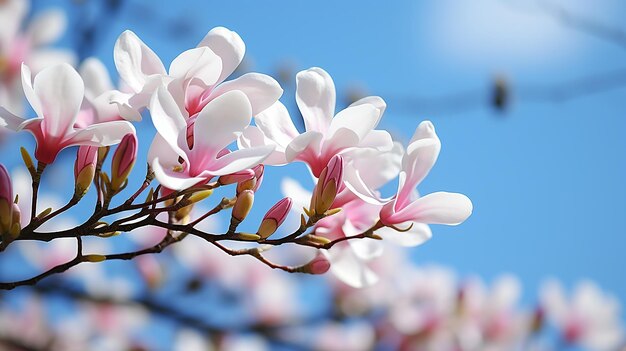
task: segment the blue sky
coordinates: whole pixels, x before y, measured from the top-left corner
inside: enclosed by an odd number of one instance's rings
[[[463,274],[476,273],[490,279],[502,273],[513,273],[522,278],[528,298],[544,278],[555,276],[570,284],[582,278],[591,278],[626,301],[626,283],[619,270],[626,262],[623,252],[626,241],[623,219],[626,212],[626,137],[626,89],[619,88],[562,102],[541,102],[515,94],[525,87],[544,86],[622,68],[626,62],[626,48],[569,27],[529,2],[489,0],[471,1],[326,1],[310,2],[278,1],[176,1],[126,1],[117,17],[102,17],[94,52],[112,69],[112,50],[115,39],[125,28],[135,31],[167,64],[180,52],[195,45],[211,27],[223,25],[238,32],[247,44],[247,60],[252,70],[274,75],[281,64],[289,63],[298,70],[320,65],[334,77],[339,93],[356,86],[386,99],[390,105],[381,125],[406,142],[420,121],[429,118],[435,125],[443,144],[440,160],[420,188],[421,193],[443,190],[466,193],[474,202],[474,215],[459,227],[433,226],[434,239],[412,252],[416,262],[433,262],[450,266]],[[622,2],[605,0],[596,2],[571,1],[566,4],[571,10],[606,24],[619,26],[626,7]],[[494,76],[504,76],[513,88],[513,99],[505,114],[494,111],[488,104],[488,90]],[[428,105],[427,101],[464,92],[474,96],[467,108]],[[37,9],[60,4],[74,12],[68,1],[37,2]],[[293,91],[287,88],[283,101],[293,105]],[[71,33],[60,45],[73,45]],[[86,17],[98,18],[97,8]],[[265,179],[268,188],[279,183]],[[427,99],[407,104],[409,98]],[[76,24],[76,12],[69,23]]]

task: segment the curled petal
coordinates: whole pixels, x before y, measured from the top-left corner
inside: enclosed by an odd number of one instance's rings
[[[200,43],[199,42],[198,47],[207,46],[222,59],[222,71],[217,81],[218,82],[222,82],[233,73],[242,60],[245,52],[245,44],[239,35],[235,32],[223,27],[217,27],[210,30]]]
[[[352,131],[357,135],[359,141],[365,138],[369,132],[371,132],[378,124],[380,117],[379,109],[370,104],[361,104],[361,105],[349,107],[339,112],[332,120],[328,134],[333,135],[338,130],[342,128],[350,129]]]
[[[172,96],[162,85],[153,96],[150,103],[150,110],[153,123],[157,131],[170,146],[173,149],[180,155],[184,154],[188,148],[185,140],[186,134],[187,123],[181,112],[179,107]]]
[[[255,120],[256,125],[263,133],[266,137],[272,140],[284,150],[290,142],[300,134],[293,123],[289,115],[287,108],[279,101],[278,101],[262,112],[256,115]]]
[[[458,193],[436,192],[422,197],[416,200],[406,207],[392,216],[395,223],[410,221],[429,224],[437,224],[456,225],[461,223],[471,215],[473,207],[471,202],[467,196]]]
[[[125,135],[130,133],[135,134],[136,132],[132,124],[126,121],[113,121],[109,122],[94,124],[76,132],[68,139],[67,146],[76,145],[108,146],[119,143]]]
[[[200,183],[208,180],[207,177],[201,175],[196,177],[190,177],[185,173],[174,172],[174,171],[163,167],[160,162],[158,157],[153,160],[151,165],[155,175],[155,177],[159,182],[160,184],[169,189],[174,190],[183,190],[193,186]]]
[[[0,107],[0,127],[5,127],[14,131],[19,131],[20,127],[25,120],[20,117],[15,115],[3,107]]]
[[[273,146],[265,146],[256,148],[239,150],[227,154],[217,159],[216,163],[212,165],[208,171],[213,175],[219,176],[220,175],[224,175],[240,171],[244,169],[253,167],[263,162],[273,150]]]
[[[131,31],[127,30],[120,35],[115,44],[114,51],[114,61],[121,78],[136,92],[140,92],[143,88],[146,82],[147,77],[155,74],[162,75],[167,74],[161,61],[155,53]]]
[[[307,131],[294,139],[290,142],[285,151],[286,159],[290,163],[306,150],[309,150],[314,153],[318,154],[320,150],[320,142],[322,141],[323,135],[322,133],[315,131]]]
[[[215,54],[212,50],[207,47],[200,47],[188,50],[182,53],[173,60],[170,66],[170,76],[185,80],[192,78],[199,78],[205,84],[209,86],[215,84],[218,80],[222,71],[222,62],[219,56]]]
[[[260,129],[255,126],[248,126],[240,136],[238,139],[238,145],[239,149],[246,149],[264,146],[270,146],[275,148],[270,155],[263,162],[268,165],[283,165],[287,163],[285,156],[284,148],[279,147],[274,141],[267,138]]]
[[[305,125],[307,131],[318,131],[324,133],[326,132],[330,124],[335,111],[336,95],[334,83],[329,74],[321,68],[314,67],[307,70],[299,72],[296,77],[297,86],[296,91],[296,101],[304,119]]]
[[[220,95],[228,91],[235,90],[240,90],[246,94],[252,107],[252,115],[256,115],[276,103],[282,94],[283,90],[277,81],[268,75],[256,73],[247,73],[233,80],[224,82],[215,88],[212,95]]]
[[[379,119],[383,115],[386,109],[386,104],[384,100],[380,97],[378,96],[369,96],[358,100],[352,103],[349,107],[357,106],[365,104],[369,104],[372,105],[379,110]]]

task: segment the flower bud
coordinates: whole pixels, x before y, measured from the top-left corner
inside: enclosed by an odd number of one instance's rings
[[[127,179],[133,167],[137,157],[137,138],[134,133],[126,134],[118,146],[113,156],[111,166],[111,189],[114,191],[119,191]]]
[[[75,196],[83,197],[86,194],[93,180],[95,174],[98,152],[98,146],[80,146],[78,150],[74,168],[75,184]]]
[[[237,195],[238,194],[245,190],[251,190],[255,192],[257,191],[261,184],[263,179],[264,169],[264,165],[260,164],[251,169],[254,173],[254,177],[251,178],[238,183],[236,191]]]
[[[255,175],[253,169],[244,169],[244,170],[226,175],[220,176],[217,181],[221,185],[226,185],[235,183],[239,183],[251,179],[253,179]]]
[[[264,172],[264,164],[260,164],[256,166],[251,169],[255,172],[255,177],[256,181],[254,186],[252,190],[256,192],[260,186],[263,180]]]
[[[28,170],[32,177],[36,172],[36,169],[34,165],[33,161],[30,155],[27,150],[23,147],[21,147],[20,150],[21,155],[24,163]]]
[[[13,213],[14,209],[13,202],[13,193],[11,181],[9,174],[7,170],[4,165],[0,164],[0,234],[7,234],[11,231],[13,224]]]
[[[278,227],[283,223],[289,212],[291,208],[292,204],[292,198],[286,197],[274,205],[265,215],[257,232],[260,236],[264,239],[275,233]]]
[[[309,212],[314,215],[321,215],[331,208],[336,196],[343,188],[343,158],[339,155],[335,155],[331,159],[326,167],[322,171],[312,195]]]
[[[235,203],[232,210],[232,216],[231,225],[235,220],[237,223],[243,221],[250,211],[253,205],[254,197],[254,192],[251,190],[246,190],[238,195]]]
[[[302,267],[302,272],[316,275],[325,273],[329,270],[331,265],[329,261],[327,260],[325,256],[320,253],[318,253],[315,258],[308,263]]]

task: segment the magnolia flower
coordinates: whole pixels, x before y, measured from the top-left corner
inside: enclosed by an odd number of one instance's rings
[[[49,10],[39,13],[22,32],[23,23],[29,11],[29,1],[23,0],[0,1],[0,105],[15,113],[23,114],[23,94],[20,79],[20,68],[23,62],[32,67],[35,73],[50,65],[64,62],[73,63],[76,59],[71,52],[58,49],[44,48],[54,42],[62,35],[66,26],[66,19],[64,13],[58,10]]]
[[[239,148],[248,148],[263,145],[276,145],[274,152],[265,163],[275,165],[285,164],[297,160],[307,163],[316,178],[334,155],[342,153],[345,157],[356,148],[373,148],[387,151],[392,148],[393,143],[388,132],[375,129],[386,107],[384,101],[378,97],[368,97],[361,99],[335,115],[335,88],[333,80],[324,69],[314,67],[297,74],[297,83],[296,100],[305,122],[306,132],[302,134],[298,132],[290,118],[285,106],[278,101],[268,109],[255,117],[256,127],[248,127],[239,140]]]
[[[152,99],[150,108],[153,121],[158,133],[154,140],[149,153],[149,159],[158,181],[167,188],[173,190],[182,190],[197,184],[208,182],[213,177],[234,173],[258,165],[271,153],[273,147],[261,147],[230,152],[225,148],[236,139],[249,124],[253,115],[249,100],[243,92],[236,90],[226,92],[209,103],[198,113],[195,123],[189,125],[180,110],[173,96],[164,87],[160,87]],[[193,130],[190,144],[188,141],[190,130]]]
[[[554,323],[560,331],[565,342],[578,345],[594,350],[616,350],[624,340],[623,326],[620,321],[620,304],[614,297],[603,292],[594,282],[586,281],[578,283],[570,299],[566,297],[560,284],[555,281],[550,281],[543,286],[541,293],[541,303],[548,319]]]
[[[409,245],[418,245],[429,239],[432,235],[430,230],[426,224],[439,224],[456,225],[461,223],[472,213],[472,203],[465,195],[457,193],[436,192],[419,198],[415,189],[426,176],[436,161],[441,147],[440,141],[431,122],[425,121],[420,124],[410,142],[402,161],[402,171],[400,172],[398,189],[395,197],[384,205],[380,213],[380,223],[395,229],[399,228],[406,232],[400,233],[395,233],[388,228],[381,229],[376,233],[386,238],[393,238],[394,234],[404,237],[403,243]]]
[[[282,90],[277,82],[267,75],[256,73],[249,73],[230,81],[225,82],[226,78],[232,74],[242,61],[245,51],[245,45],[237,33],[222,27],[217,27],[212,29],[196,47],[182,53],[172,61],[168,73],[156,54],[131,31],[122,32],[115,45],[114,52],[115,64],[121,77],[137,95],[126,101],[122,98],[117,100],[120,105],[129,107],[134,106],[139,108],[147,105],[151,95],[162,83],[166,84],[169,91],[176,99],[180,113],[186,119],[195,116],[210,102],[226,92],[237,90],[242,91],[247,97],[251,106],[252,114],[256,114],[270,106],[282,95]]]
[[[372,285],[379,279],[372,270],[368,268],[367,263],[382,253],[382,247],[373,240],[364,239],[362,240],[350,240],[336,244],[329,250],[321,250],[331,264],[330,268],[332,273],[347,284],[354,287],[360,287]],[[363,201],[352,201],[341,205],[342,211],[324,218],[317,222],[314,228],[315,234],[332,240],[347,236],[356,235],[368,229],[376,223],[380,206],[367,203]],[[298,210],[309,206],[309,200],[312,196],[311,192],[305,189],[294,180],[287,178],[282,183],[282,192],[291,196],[295,204],[292,208]],[[334,202],[332,208],[337,208]]]
[[[64,148],[75,145],[107,146],[118,143],[124,135],[135,132],[134,127],[127,121],[113,121],[86,125],[81,118],[80,109],[84,96],[84,84],[78,73],[67,63],[46,68],[38,74],[32,82],[30,70],[26,65],[22,65],[22,82],[25,95],[37,115],[37,118],[25,120],[11,113],[4,108],[0,108],[0,126],[5,126],[16,131],[25,129],[32,133],[37,142],[35,157],[41,162],[47,164],[53,163],[57,155]]]

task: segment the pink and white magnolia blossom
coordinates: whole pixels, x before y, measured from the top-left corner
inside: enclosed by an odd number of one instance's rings
[[[386,107],[385,102],[379,97],[372,96],[361,99],[335,115],[336,96],[334,82],[328,73],[320,68],[314,67],[297,74],[296,101],[304,119],[306,131],[300,134],[294,125],[285,106],[278,101],[269,108],[255,117],[256,126],[248,127],[239,140],[240,148],[248,148],[263,145],[275,145],[275,150],[265,163],[271,165],[279,165],[289,163],[295,160],[305,162],[310,168],[314,176],[318,177],[333,156],[343,154],[348,160],[350,152],[358,148],[373,148],[379,150],[389,151],[393,145],[391,137],[387,131],[375,130]]]
[[[546,314],[547,318],[555,324],[561,333],[561,336],[566,343],[583,346],[591,350],[617,350],[625,342],[624,327],[620,320],[620,304],[616,298],[604,292],[594,283],[590,281],[583,281],[576,286],[571,297],[566,297],[562,287],[557,281],[549,281],[542,286],[541,297],[541,304]]]
[[[113,100],[122,106],[132,109],[147,106],[150,98],[159,85],[165,84],[172,95],[176,97],[176,101],[183,117],[187,119],[194,117],[211,101],[227,92],[235,90],[242,91],[248,98],[253,115],[263,111],[277,101],[283,90],[273,78],[259,73],[248,73],[230,81],[225,81],[241,63],[245,52],[245,44],[238,34],[223,27],[216,27],[209,31],[197,47],[183,52],[172,61],[167,72],[162,62],[152,50],[132,32],[128,30],[122,33],[115,44],[114,53],[115,64],[122,79],[136,93],[133,97],[123,96]]]
[[[38,117],[31,119],[24,119],[13,114],[4,108],[0,108],[0,125],[16,131],[26,130],[32,133],[37,142],[35,157],[41,162],[47,164],[54,162],[58,153],[66,147],[77,145],[106,146],[118,143],[127,133],[135,133],[135,128],[127,121],[112,121],[88,125],[84,123],[80,108],[83,102],[85,90],[83,81],[78,73],[69,64],[59,64],[45,69],[36,75],[33,83],[30,70],[26,65],[22,65],[22,83],[25,95]]]
[[[205,183],[214,177],[234,173],[259,165],[271,152],[273,147],[267,146],[230,152],[226,147],[234,141],[250,123],[252,116],[252,109],[246,94],[238,90],[229,91],[219,96],[205,106],[198,114],[193,124],[188,124],[179,107],[178,102],[165,87],[159,87],[152,99],[150,109],[153,121],[158,133],[153,142],[148,155],[156,177],[163,186],[171,190],[182,190],[197,184]]]
[[[47,10],[38,14],[24,27],[24,22],[28,15],[30,3],[28,0],[6,0],[0,2],[0,106],[7,108],[12,113],[23,114],[23,93],[20,80],[20,71],[22,63],[28,64],[35,73],[50,65],[66,62],[72,64],[75,60],[75,56],[71,51],[46,47],[57,40],[65,30],[66,24],[66,18],[63,12],[59,10]]]
[[[431,122],[425,120],[417,128],[407,148],[402,160],[402,169],[399,175],[399,183],[396,195],[384,205],[380,213],[380,222],[387,227],[376,232],[386,238],[394,239],[393,234],[409,239],[406,244],[419,245],[431,237],[430,230],[426,224],[437,224],[456,225],[461,223],[472,214],[472,204],[468,197],[460,193],[438,192],[419,197],[416,188],[427,175],[437,160],[441,147],[441,143]],[[394,227],[408,231],[400,233],[394,233],[390,227]]]

